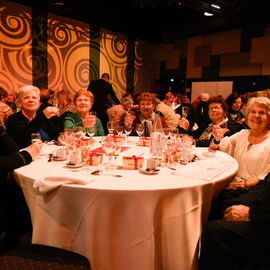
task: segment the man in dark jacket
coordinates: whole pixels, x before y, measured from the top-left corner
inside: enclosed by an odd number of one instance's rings
[[[120,104],[120,102],[116,96],[113,89],[111,83],[110,85],[109,80],[110,78],[108,73],[103,73],[101,77],[101,79],[95,80],[90,82],[88,89],[88,90],[92,92],[94,96],[94,103],[92,106],[92,110],[97,112],[97,116],[102,122],[103,128],[106,134],[107,132],[107,124],[108,118],[106,113],[107,107],[106,105],[109,98],[116,104]]]
[[[200,257],[199,270],[229,269],[232,270],[239,269],[239,265],[243,262],[249,261],[258,264],[258,258],[269,258],[270,244],[270,171],[265,178],[247,192],[236,199],[234,204],[225,210],[223,219],[211,221],[203,229],[201,241],[201,253]]]

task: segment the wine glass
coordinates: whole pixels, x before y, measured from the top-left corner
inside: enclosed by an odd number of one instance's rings
[[[107,122],[107,126],[109,134],[113,134],[115,126],[114,123],[115,122],[109,121]]]
[[[141,123],[137,124],[136,125],[136,131],[139,137],[140,138],[144,132],[144,125]]]
[[[128,141],[128,137],[129,135],[132,131],[132,125],[125,125],[124,128],[124,130],[127,136],[127,143]]]
[[[108,158],[108,160],[107,167],[105,164],[105,169],[110,170],[111,170],[115,167],[112,164],[111,160],[114,155],[114,153],[116,150],[116,143],[114,142],[114,138],[111,136],[105,136],[102,140],[102,147],[105,153]]]
[[[170,128],[163,128],[163,135],[166,141],[170,136]]]
[[[188,115],[189,109],[189,107],[185,106],[183,106],[182,109],[182,117],[186,119]]]
[[[79,140],[84,137],[84,128],[80,126],[73,126],[72,128],[74,132],[75,138],[75,140]]]
[[[176,128],[171,128],[170,131],[170,138],[172,139],[176,139],[178,135],[178,129]]]
[[[89,127],[85,128],[85,134],[88,135],[92,140],[92,138],[94,135],[96,131],[96,129],[93,125],[92,127]]]
[[[123,130],[124,132],[123,126],[119,125],[117,125],[115,129],[116,129],[116,132],[118,136],[121,136],[123,134]]]

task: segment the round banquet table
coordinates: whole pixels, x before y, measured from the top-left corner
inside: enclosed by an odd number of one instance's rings
[[[175,170],[165,167],[161,167],[159,173],[155,175],[144,174],[138,170],[129,170],[119,169],[113,172],[124,176],[119,178],[108,175],[93,176],[89,173],[97,168],[91,166],[78,169],[71,169],[66,166],[67,161],[54,161],[48,162],[48,153],[54,151],[58,146],[45,144],[40,155],[30,164],[15,170],[14,175],[17,182],[21,187],[30,211],[33,229],[32,243],[57,247],[76,252],[88,258],[93,270],[152,270],[156,269],[177,270],[191,270],[197,268],[199,249],[199,242],[202,226],[206,221],[212,197],[216,195],[234,176],[238,168],[237,162],[227,154],[217,151],[214,157],[208,157],[208,148],[195,148],[199,160],[185,165],[177,165]],[[118,164],[122,164],[122,156],[142,155],[146,161],[149,155],[149,148],[136,146],[137,137],[129,138],[130,143],[125,146],[129,147],[118,156]],[[39,183],[46,184],[49,188],[42,191],[37,187]],[[94,148],[99,146],[99,138],[95,138]],[[75,180],[85,180],[85,183],[80,181]]]

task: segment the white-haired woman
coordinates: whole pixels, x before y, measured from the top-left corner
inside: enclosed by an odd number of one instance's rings
[[[13,138],[20,148],[28,147],[31,143],[31,133],[40,133],[42,141],[48,141],[53,139],[57,139],[58,135],[58,130],[57,128],[50,119],[52,117],[58,114],[59,112],[58,108],[50,106],[45,108],[41,113],[36,113],[40,105],[40,92],[39,88],[31,85],[21,87],[17,99],[17,104],[21,107],[21,111],[18,112],[10,116],[7,121],[7,133]]]
[[[219,197],[219,203],[223,204],[223,209],[230,204],[232,200],[236,198],[242,194],[247,192],[250,187],[257,185],[260,180],[264,179],[270,169],[270,132],[269,128],[270,122],[270,100],[265,97],[255,97],[249,99],[246,106],[245,117],[247,119],[247,123],[250,129],[244,129],[237,133],[229,137],[222,138],[223,131],[220,127],[216,126],[213,132],[214,138],[211,143],[210,148],[215,149],[219,149],[229,154],[237,160],[239,167],[237,174],[226,190],[221,193]]]

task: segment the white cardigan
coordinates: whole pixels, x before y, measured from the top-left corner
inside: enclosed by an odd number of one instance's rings
[[[248,151],[248,144],[249,146],[248,138],[250,131],[249,129],[244,129],[237,133],[236,133],[229,137],[225,137],[221,140],[220,145],[220,150],[229,154],[237,160],[239,167],[238,171],[233,181],[240,181],[256,179],[263,179],[267,175],[270,170],[270,136],[264,141],[258,144],[252,145]]]

